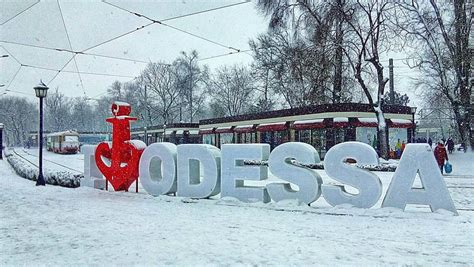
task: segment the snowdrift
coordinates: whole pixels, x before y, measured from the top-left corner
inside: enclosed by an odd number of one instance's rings
[[[24,178],[35,181],[37,180],[38,172],[38,167],[32,163],[22,158],[15,153],[14,150],[9,149],[4,151],[8,162],[13,168],[18,175]],[[44,178],[47,184],[63,186],[64,187],[75,188],[80,186],[80,180],[84,176],[81,174],[75,174],[65,171],[52,170],[44,168],[43,171]]]

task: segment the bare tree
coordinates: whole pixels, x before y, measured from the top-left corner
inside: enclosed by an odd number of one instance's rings
[[[471,32],[473,7],[463,0],[444,1],[431,1],[406,0],[399,3],[399,7],[395,22],[404,37],[408,40],[408,44],[415,48],[411,57],[414,59],[409,66],[419,69],[423,75],[422,80],[429,78],[429,82],[423,85],[423,89],[428,91],[435,95],[441,93],[452,108],[461,140],[467,147],[471,147],[470,114],[472,84],[469,84],[471,71],[471,54],[468,46],[469,36]],[[437,105],[431,101],[430,105]]]
[[[380,61],[380,55],[383,51],[384,47],[384,42],[387,42],[388,26],[387,20],[388,12],[394,7],[389,0],[374,0],[368,1],[358,0],[346,5],[346,9],[343,11],[344,17],[350,28],[349,33],[354,37],[349,40],[344,48],[345,53],[353,70],[355,78],[363,90],[368,102],[372,106],[378,122],[377,129],[380,155],[385,158],[389,157],[388,136],[388,132],[383,111],[383,97],[388,78],[384,77],[383,67]],[[372,89],[371,83],[372,79],[375,83]],[[375,96],[371,95],[374,90]]]
[[[254,89],[254,86],[250,72],[246,67],[235,65],[229,68],[224,66],[217,70],[212,80],[212,84],[208,93],[212,96],[212,106],[216,109],[226,113],[222,115],[233,116],[243,114],[247,111],[250,105],[252,93]]]
[[[319,0],[282,0],[278,1],[268,0],[258,0],[257,5],[266,15],[270,16],[269,28],[274,30],[278,28],[292,28],[295,35],[306,37],[311,45],[305,49],[305,59],[313,64],[307,66],[310,71],[306,73],[310,78],[311,84],[313,88],[312,93],[316,99],[321,99],[321,94],[327,97],[325,103],[329,102],[338,103],[343,101],[342,93],[343,87],[343,64],[344,56],[343,49],[346,26],[342,14],[347,1],[343,0],[317,1]],[[311,66],[316,66],[319,68],[311,68]]]
[[[95,116],[93,107],[90,103],[87,98],[83,97],[80,97],[72,99],[71,116],[72,120],[70,122],[70,127],[66,127],[68,128],[75,129],[79,131],[94,131],[95,125]]]
[[[70,99],[62,93],[60,93],[58,88],[56,88],[55,92],[47,95],[49,96],[45,98],[45,129],[51,131],[61,131],[70,130],[71,123],[72,119],[71,114],[71,108],[70,110],[71,103]]]
[[[114,81],[111,86],[107,89],[108,95],[112,97],[115,100],[120,100],[124,101],[124,94],[123,85],[122,83],[118,81]]]
[[[180,121],[184,121],[186,119],[192,122],[195,120],[196,115],[200,114],[203,110],[203,106],[205,98],[205,94],[203,92],[207,86],[209,78],[209,71],[207,66],[199,66],[198,61],[199,57],[197,51],[194,50],[189,53],[181,52],[181,56],[176,59],[173,65],[177,74],[177,85],[182,91],[181,96],[182,96],[180,108]],[[189,111],[185,115],[183,111]]]
[[[38,111],[35,104],[28,102],[25,98],[11,97],[2,97],[0,100],[0,120],[5,126],[4,132],[6,137],[6,143],[10,145],[24,145],[26,140],[27,140],[29,131],[34,131],[38,116]]]
[[[161,117],[163,123],[169,123],[174,121],[179,116],[179,110],[181,91],[177,85],[176,69],[172,66],[166,65],[163,63],[149,63],[141,75],[141,79],[143,80],[143,85],[149,89],[150,93],[149,99],[152,103],[150,106],[152,112]]]

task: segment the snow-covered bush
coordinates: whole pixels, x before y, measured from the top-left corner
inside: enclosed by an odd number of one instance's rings
[[[379,165],[362,165],[362,166],[355,164],[360,168],[372,171],[376,171],[393,172],[395,171],[398,165],[398,162],[392,161],[384,161],[382,158]],[[311,169],[316,169],[323,170],[324,166],[323,162],[314,164],[302,164],[292,160],[292,164],[299,166],[303,166],[307,167]],[[268,162],[266,161],[245,160],[243,165],[261,165],[268,166]]]
[[[47,168],[43,169],[43,174],[46,184],[57,185],[65,187],[75,188],[80,186],[80,180],[84,176],[81,174],[75,174],[65,171],[51,170]],[[30,162],[22,158],[17,155],[11,150],[5,150],[5,155],[9,163],[13,168],[18,175],[24,178],[35,181],[37,180],[38,172],[38,168]]]

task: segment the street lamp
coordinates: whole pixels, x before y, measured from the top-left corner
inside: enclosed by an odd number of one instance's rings
[[[166,142],[166,124],[164,124],[163,127],[164,131],[163,132],[163,142]]]
[[[412,119],[413,126],[412,129],[412,138],[411,142],[414,143],[415,141],[416,125],[415,120],[415,116],[417,108],[418,107],[411,107]]]
[[[34,88],[36,95],[39,99],[39,153],[39,174],[37,179],[36,186],[41,186],[39,185],[45,186],[45,181],[43,176],[42,165],[42,159],[43,137],[43,100],[47,95],[47,90],[49,89],[41,80],[40,83],[36,86]]]
[[[0,123],[0,160],[4,159],[3,158],[3,130],[4,126],[3,123]]]
[[[145,125],[144,130],[144,141],[147,146],[148,146],[148,135],[147,128]]]

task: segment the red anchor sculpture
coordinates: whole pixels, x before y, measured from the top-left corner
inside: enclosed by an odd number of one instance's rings
[[[106,190],[109,181],[116,191],[127,191],[131,184],[136,181],[136,189],[138,193],[138,180],[139,160],[146,146],[144,142],[137,140],[130,140],[130,121],[136,121],[138,118],[130,117],[131,107],[128,103],[120,102],[115,102],[112,106],[112,114],[115,116],[105,120],[112,124],[113,129],[112,134],[113,142],[103,142],[98,145],[96,149],[95,158],[97,166],[102,173],[106,178]]]

